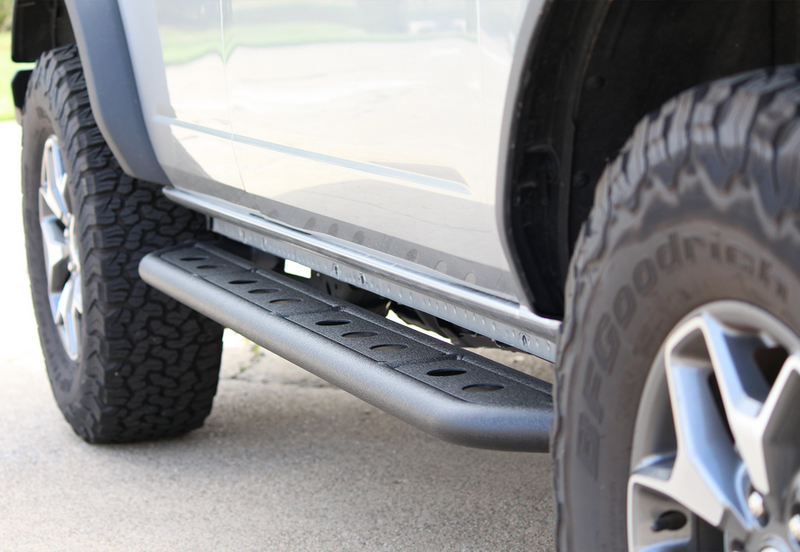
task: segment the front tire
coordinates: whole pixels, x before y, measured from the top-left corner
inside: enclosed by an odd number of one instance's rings
[[[800,525],[798,495],[788,491],[800,481],[800,432],[793,430],[780,437],[782,447],[767,447],[768,435],[760,434],[767,464],[784,461],[786,473],[779,477],[754,461],[741,426],[776,396],[800,405],[800,385],[786,384],[796,371],[800,350],[800,72],[795,66],[737,76],[693,89],[672,100],[638,124],[633,136],[601,178],[592,212],[577,243],[567,282],[567,314],[560,341],[555,420],[552,439],[557,507],[557,541],[559,550],[727,550],[798,549],[790,525]],[[706,317],[723,344],[687,332]],[[681,362],[694,367],[692,386],[671,386]],[[755,515],[758,509],[747,501],[756,491],[772,516],[766,521]],[[692,484],[682,479],[687,457],[698,467]],[[782,422],[796,427],[799,411],[784,411]],[[705,441],[691,441],[681,436],[702,427]],[[680,491],[657,481],[681,481]],[[741,400],[753,410],[742,419]],[[679,415],[689,403],[691,416]],[[703,492],[711,486],[726,492]],[[780,482],[764,489],[765,480]],[[713,440],[715,448],[699,446]]]
[[[222,342],[222,327],[146,285],[138,276],[138,262],[148,252],[197,237],[205,233],[205,219],[166,200],[156,184],[133,179],[123,173],[100,133],[92,115],[77,48],[73,44],[42,54],[29,82],[23,116],[22,183],[25,236],[32,297],[46,366],[57,404],[77,434],[91,443],[128,442],[179,435],[201,426],[210,411],[217,386]]]

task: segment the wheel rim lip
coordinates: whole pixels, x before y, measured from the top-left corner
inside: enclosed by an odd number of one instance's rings
[[[783,364],[776,382],[785,371],[796,371],[796,360],[789,361],[800,354],[800,337],[773,315],[748,303],[737,301],[717,301],[700,307],[683,318],[675,327],[662,345],[651,368],[642,393],[634,430],[628,486],[627,509],[628,545],[630,550],[641,550],[655,545],[638,538],[645,526],[649,527],[652,522],[653,505],[648,513],[641,505],[648,502],[636,501],[634,476],[651,462],[654,467],[661,459],[667,464],[677,456],[679,447],[676,441],[673,451],[665,444],[667,440],[648,434],[660,428],[662,432],[671,425],[664,417],[672,417],[672,400],[667,388],[667,351],[674,352],[688,337],[687,327],[701,316],[709,315],[734,331],[756,332],[766,340],[785,349],[789,356]],[[772,546],[780,550],[796,550],[798,546],[792,544],[787,525],[790,517],[788,493],[781,495],[788,488],[770,489],[765,499],[773,505],[778,504],[776,521],[770,520],[762,528],[751,515],[749,529],[740,537],[735,538],[759,551]],[[738,501],[747,504],[747,494],[753,490],[741,454],[738,458],[740,464],[730,484],[737,490]],[[679,506],[674,509],[691,516],[696,514],[697,504],[675,502],[672,497],[663,497],[666,503],[671,501]],[[795,502],[800,502],[800,475],[796,474],[790,486],[797,488]],[[718,529],[725,531],[725,525],[731,526],[730,515],[726,513],[727,518]],[[729,424],[727,407],[722,407],[722,416]],[[684,533],[694,531],[693,523],[687,523]],[[640,491],[659,493],[644,486]],[[780,397],[784,387],[775,391]],[[685,537],[676,532],[676,540]],[[671,471],[665,481],[673,478]],[[677,431],[673,422],[671,431]],[[792,390],[791,398],[798,394]]]
[[[81,355],[81,335],[83,304],[82,281],[76,229],[76,219],[72,211],[66,186],[68,177],[59,141],[54,134],[46,139],[42,153],[42,163],[39,192],[39,220],[42,231],[42,238],[48,298],[52,318],[67,356],[73,361],[79,360]]]

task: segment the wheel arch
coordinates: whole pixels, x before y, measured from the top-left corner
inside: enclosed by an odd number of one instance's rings
[[[158,163],[145,125],[124,29],[117,0],[15,0],[12,27],[12,59],[16,62],[34,62],[45,51],[61,46],[77,43],[93,114],[102,134],[123,170],[130,176],[166,185],[170,182]],[[23,107],[24,95],[15,94],[15,103],[19,109]]]
[[[728,2],[692,2],[609,0],[602,2],[572,2],[568,0],[548,0],[534,24],[527,24],[529,36],[521,35],[510,87],[505,117],[497,205],[510,259],[537,314],[555,317],[563,317],[564,287],[569,259],[579,231],[593,204],[595,187],[607,162],[615,158],[639,120],[670,98],[693,86],[750,69],[798,62],[800,58],[800,7],[794,3],[748,1]]]

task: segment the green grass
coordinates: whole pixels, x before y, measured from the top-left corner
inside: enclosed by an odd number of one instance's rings
[[[11,61],[11,36],[10,32],[0,32],[0,120],[14,119],[15,109],[11,89],[11,81],[14,75],[19,69],[32,68],[34,64],[18,64]]]
[[[442,37],[476,39],[471,35],[456,32],[429,33],[419,36],[412,36],[388,33],[372,33],[354,34],[348,26],[336,23],[314,22],[300,23],[288,22],[289,23],[243,25],[228,46],[229,50],[239,46],[271,47],[329,42],[342,42],[428,40]],[[176,29],[164,28],[161,37],[166,65],[186,63],[217,49],[209,46],[218,40],[216,29],[203,34],[182,32]],[[33,63],[15,63],[11,61],[11,33],[3,30],[0,34],[0,120],[14,119],[15,111],[10,83],[17,70],[33,68]]]
[[[449,38],[476,39],[475,35],[454,31],[425,33],[420,35],[411,35],[399,33],[386,33],[370,32],[354,33],[350,27],[344,24],[323,22],[291,22],[262,23],[239,26],[225,45],[227,50],[226,55],[230,55],[231,51],[237,47],[257,47],[264,48],[325,43],[382,42],[415,41]],[[162,48],[166,65],[187,63],[210,53],[218,52],[221,45],[217,30],[212,30],[199,33],[195,31],[188,32],[175,28],[164,27],[160,29]]]

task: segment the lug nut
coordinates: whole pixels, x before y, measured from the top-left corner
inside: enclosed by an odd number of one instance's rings
[[[765,514],[766,513],[763,496],[757,491],[752,491],[748,497],[747,501],[748,507],[753,516],[760,521]]]
[[[800,514],[795,514],[789,519],[788,526],[789,532],[793,539],[800,545]]]

